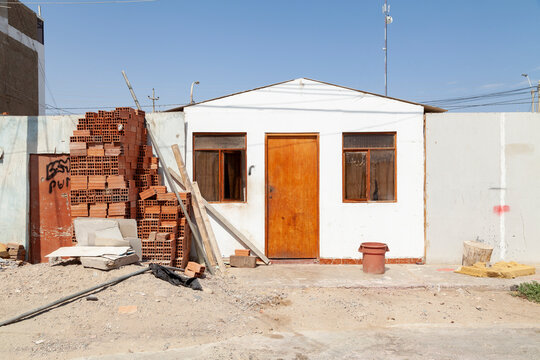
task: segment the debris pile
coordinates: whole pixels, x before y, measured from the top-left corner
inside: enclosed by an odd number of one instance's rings
[[[6,245],[1,244],[0,247],[0,252],[3,258],[8,258],[12,260],[14,260],[25,261],[26,251],[23,245],[16,243],[9,243]],[[6,253],[7,251],[7,255],[6,257]]]
[[[145,112],[127,107],[109,111],[87,112],[84,119],[80,119],[70,141],[71,185],[70,193],[71,217],[90,217],[124,219],[136,219],[138,235],[142,240],[143,251],[142,259],[169,266],[185,267],[189,254],[190,233],[187,229],[185,218],[174,193],[168,193],[158,174],[158,158],[153,156],[152,146],[147,145],[147,130],[145,126]],[[181,193],[182,199],[189,213],[191,202],[190,193]]]

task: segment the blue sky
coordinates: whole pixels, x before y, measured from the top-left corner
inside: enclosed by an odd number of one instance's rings
[[[193,80],[201,81],[194,93],[198,101],[294,78],[307,77],[384,95],[384,22],[381,8],[384,1],[252,0],[209,1],[160,0],[150,3],[87,5],[46,5],[53,0],[42,0],[42,12],[45,22],[46,75],[48,84],[47,103],[77,113],[109,106],[133,105],[120,71],[126,71],[143,106],[152,105],[148,97],[155,87],[160,105],[189,103],[189,87]],[[527,72],[535,85],[540,79],[540,42],[538,36],[540,17],[540,0],[505,1],[501,0],[482,1],[390,0],[393,22],[389,27],[389,96],[420,102],[504,91],[529,86],[521,74]],[[530,111],[530,103],[459,109],[459,111]],[[531,96],[524,92],[511,98],[477,100],[478,104],[516,99],[526,103]],[[27,1],[28,6],[37,11],[37,6]]]

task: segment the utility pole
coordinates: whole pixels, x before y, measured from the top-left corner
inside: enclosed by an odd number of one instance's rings
[[[153,112],[155,112],[155,101],[159,100],[159,97],[156,98],[155,95],[155,91],[153,87],[152,92],[152,97],[148,96],[149,99],[152,100]]]
[[[536,107],[537,112],[540,112],[540,80],[538,81],[537,90],[537,109]]]
[[[388,52],[387,41],[387,25],[392,23],[393,22],[393,18],[389,15],[390,9],[390,5],[387,4],[387,0],[385,0],[385,3],[382,8],[384,17],[385,25],[385,44],[383,50],[385,53],[385,96],[389,95],[388,94],[387,87],[388,82],[387,79],[387,56]]]

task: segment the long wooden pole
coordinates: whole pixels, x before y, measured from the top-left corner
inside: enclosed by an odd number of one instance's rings
[[[176,196],[180,206],[186,218],[188,225],[192,231],[194,237],[197,253],[199,257],[199,262],[203,261],[207,265],[209,273],[214,274],[214,269],[210,266],[208,266],[210,263],[204,250],[196,227],[191,220],[189,216],[186,208],[181,199],[177,189],[172,179],[167,166],[164,162],[164,159],[148,123],[145,118],[146,129],[160,162],[169,186]],[[121,70],[129,90],[138,109],[141,110],[140,105],[130,83],[125,72]]]
[[[197,181],[192,183],[193,192],[196,196],[194,200],[198,202],[199,207],[204,224],[207,231],[208,239],[211,247],[216,259],[218,265],[220,269],[225,269],[225,265],[223,261],[223,257],[213,231],[207,211],[206,207],[204,204],[204,198],[202,197]]]

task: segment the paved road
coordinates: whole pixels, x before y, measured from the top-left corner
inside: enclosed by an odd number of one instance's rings
[[[540,359],[540,327],[501,326],[494,328],[484,328],[427,326],[423,324],[418,326],[413,325],[348,332],[328,332],[314,331],[294,333],[276,333],[269,335],[255,335],[234,338],[221,342],[151,353],[135,353],[88,357],[83,359],[104,360],[143,359],[155,360],[182,359],[251,359],[292,359],[299,360],[314,359],[386,359],[428,359],[439,360],[470,359],[487,360]]]

